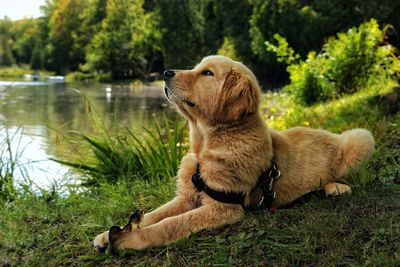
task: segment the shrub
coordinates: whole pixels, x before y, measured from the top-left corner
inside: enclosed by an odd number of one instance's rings
[[[31,74],[34,72],[38,73],[41,76],[51,76],[56,74],[53,72],[43,70],[35,71],[29,68],[29,66],[25,65],[17,66],[13,65],[15,66],[5,67],[0,67],[0,77],[4,78],[21,79],[22,79],[25,74]]]
[[[357,28],[351,28],[345,33],[339,33],[336,38],[330,38],[323,47],[322,51],[318,54],[313,51],[308,54],[306,61],[301,61],[294,63],[294,59],[298,58],[288,46],[286,41],[283,37],[275,36],[278,41],[278,47],[266,42],[267,49],[276,53],[279,60],[290,64],[287,69],[290,75],[290,83],[285,89],[292,93],[298,102],[309,104],[334,98],[347,93],[352,93],[364,87],[370,82],[381,76],[389,76],[394,74],[400,61],[392,54],[390,45],[379,45],[382,38],[382,32],[379,28],[378,23],[373,19],[366,23],[362,24]]]
[[[233,42],[231,38],[227,37],[224,37],[224,40],[222,46],[218,49],[217,54],[226,56],[232,59],[232,60],[241,61],[235,48],[234,42]]]
[[[65,78],[68,82],[77,81],[83,81],[92,80],[94,79],[93,74],[81,72],[79,71],[75,71],[67,74]]]
[[[102,73],[98,72],[100,73],[95,73],[94,76],[95,80],[99,82],[109,82],[113,81],[112,76],[110,72]]]
[[[153,130],[143,129],[144,136],[139,136],[128,129],[125,129],[124,133],[117,135],[112,135],[106,132],[100,137],[89,136],[80,132],[83,141],[85,142],[92,157],[85,153],[75,162],[52,159],[57,162],[72,167],[76,169],[84,174],[83,182],[85,186],[96,185],[100,182],[116,182],[123,178],[128,180],[133,179],[147,179],[169,177],[174,177],[177,173],[180,161],[187,149],[185,138],[186,128],[184,123],[178,120],[172,123],[165,118],[161,125],[156,122]]]

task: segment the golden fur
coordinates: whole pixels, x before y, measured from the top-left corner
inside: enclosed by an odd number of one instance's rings
[[[270,130],[259,114],[260,88],[253,73],[244,65],[221,56],[210,56],[203,59],[194,69],[174,71],[173,77],[166,78],[165,87],[167,98],[174,103],[181,114],[188,120],[190,128],[190,151],[182,160],[177,180],[178,188],[176,196],[172,201],[145,215],[140,229],[121,234],[113,244],[116,249],[125,248],[142,249],[153,246],[165,245],[203,229],[217,227],[235,222],[243,218],[245,211],[241,205],[225,204],[214,200],[203,192],[198,192],[192,183],[191,178],[196,171],[196,165],[200,163],[202,177],[208,186],[214,190],[249,193],[256,184],[261,173],[270,167],[273,160],[281,171],[281,176],[273,185],[277,197],[271,205],[275,208],[282,206],[311,191],[323,188],[327,195],[336,195],[351,191],[350,187],[338,182],[346,176],[349,167],[357,170],[361,161],[370,157],[374,150],[374,140],[370,132],[364,129],[355,129],[336,134],[326,131],[299,127],[283,131]],[[108,244],[108,231],[95,237],[94,245],[99,249]],[[246,205],[259,200],[246,196]]]

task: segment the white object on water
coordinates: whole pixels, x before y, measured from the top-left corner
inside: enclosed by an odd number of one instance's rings
[[[106,93],[106,99],[107,103],[110,103],[112,99],[112,88],[108,87],[105,89]]]
[[[25,74],[23,75],[24,79],[24,80],[29,81],[38,81],[40,79],[40,75],[36,74]]]
[[[58,76],[48,76],[48,79],[46,79],[50,82],[64,82],[64,76],[56,75]]]

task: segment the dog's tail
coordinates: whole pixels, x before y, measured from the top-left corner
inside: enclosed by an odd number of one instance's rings
[[[363,129],[358,128],[346,131],[341,134],[341,145],[339,150],[338,161],[338,166],[336,170],[336,177],[339,178],[345,176],[348,172],[349,168],[350,169],[357,171],[360,166],[362,161],[367,160],[371,157],[374,151],[375,143],[374,138],[370,131]]]

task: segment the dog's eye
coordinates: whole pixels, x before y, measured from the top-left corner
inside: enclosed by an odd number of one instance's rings
[[[213,76],[214,74],[209,70],[204,70],[204,72],[203,70],[201,74],[205,76]]]

